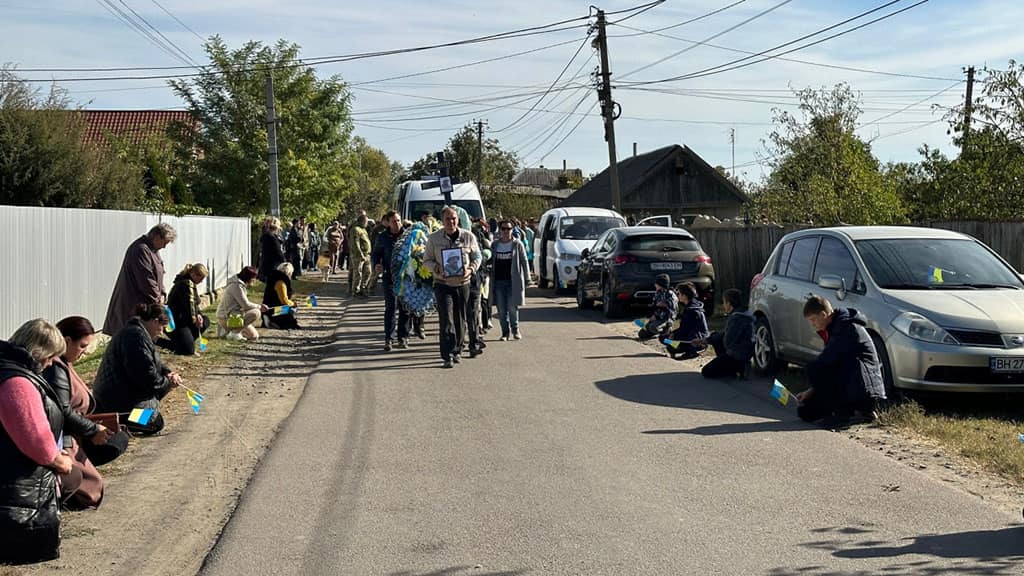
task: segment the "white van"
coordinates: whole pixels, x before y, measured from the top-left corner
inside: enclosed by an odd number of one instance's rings
[[[440,218],[440,213],[445,204],[444,198],[437,179],[428,180],[405,181],[396,187],[395,194],[396,208],[404,219],[415,221],[419,220],[422,212],[429,212],[436,218]],[[453,204],[465,209],[472,219],[485,218],[485,213],[480,193],[475,183],[471,181],[453,185],[453,190],[451,196]]]
[[[538,224],[538,231],[534,243],[534,269],[537,274],[540,287],[552,286],[557,292],[575,285],[577,268],[582,250],[592,248],[595,240],[608,229],[627,225],[625,219],[617,211],[600,208],[575,207],[552,208],[543,214]]]

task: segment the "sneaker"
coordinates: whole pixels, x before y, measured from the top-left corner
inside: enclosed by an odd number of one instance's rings
[[[520,340],[522,339],[522,335],[520,331],[518,330],[517,330],[513,332],[513,338],[516,340]]]
[[[231,332],[225,337],[227,340],[234,341],[239,341],[244,340],[244,338],[240,333],[236,332]]]
[[[474,358],[479,355],[483,353],[483,350],[479,349],[470,349],[469,352],[469,358]]]
[[[452,356],[451,361],[455,364],[459,364],[461,359],[460,354],[456,354]]]
[[[384,347],[384,351],[389,353],[392,349],[392,344],[390,341],[386,341]]]
[[[442,368],[447,369],[453,368],[453,364],[452,360],[446,358],[443,362]]]
[[[418,329],[417,331],[416,329],[416,334],[417,338],[422,340],[425,339],[425,334],[423,329]]]
[[[501,341],[507,341],[509,340],[509,336],[507,334],[503,334],[499,339]]]
[[[407,339],[402,338],[404,339],[399,339],[395,347],[399,349],[407,349],[408,347],[408,343]]]

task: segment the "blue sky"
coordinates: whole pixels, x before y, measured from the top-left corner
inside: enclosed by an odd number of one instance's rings
[[[735,162],[747,179],[759,180],[763,169],[756,163],[769,130],[773,107],[793,110],[791,88],[822,87],[845,81],[863,96],[862,136],[873,140],[873,151],[883,161],[916,159],[922,142],[952,153],[946,125],[930,105],[952,106],[964,98],[963,67],[1005,67],[1007,60],[1024,54],[1024,3],[1012,0],[932,0],[877,24],[786,56],[817,63],[944,79],[937,80],[889,76],[772,60],[728,72],[656,86],[674,93],[616,89],[615,98],[623,110],[616,127],[619,159],[630,156],[635,141],[640,152],[675,143],[687,144],[712,164],[731,165],[730,128],[735,130]],[[458,105],[448,101],[513,95],[545,90],[584,41],[585,28],[555,33],[320,66],[322,76],[338,74],[353,85],[356,133],[404,164],[439,148],[461,125],[479,118],[488,121],[490,135],[521,155],[525,165],[576,166],[591,174],[607,166],[607,151],[593,91],[579,85],[598,61],[587,44],[568,68],[565,79],[580,70],[584,76],[550,96],[526,119],[508,128],[534,101],[528,99],[510,108]],[[233,48],[250,39],[273,42],[281,38],[301,44],[304,58],[374,51],[459,40],[586,15],[590,3],[565,0],[521,0],[505,3],[454,0],[350,2],[255,0],[157,0],[164,7],[202,37],[219,33]],[[691,73],[744,56],[721,48],[755,52],[794,39],[884,3],[880,0],[748,0],[709,18],[663,32],[671,38],[636,32],[670,26],[730,4],[736,0],[670,0],[608,30],[613,81],[647,81]],[[20,68],[172,66],[181,64],[152,45],[94,1],[0,0],[0,62],[13,62]],[[182,103],[159,79],[64,83],[75,99],[94,109],[159,109],[180,107]],[[119,7],[130,6],[198,62],[204,61],[199,39],[148,0],[112,0]],[[559,43],[563,45],[504,60],[400,80],[359,85],[364,82],[493,58]],[[719,47],[700,46],[646,67],[718,33],[781,3],[769,13],[710,41]],[[609,12],[642,4],[642,0],[614,0],[600,6]],[[26,78],[74,77],[77,73],[22,73]],[[905,0],[847,27],[915,3]],[[508,106],[523,97],[496,101]]]

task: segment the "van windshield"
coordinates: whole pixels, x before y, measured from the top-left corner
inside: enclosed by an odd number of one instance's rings
[[[561,218],[559,225],[559,237],[563,239],[588,240],[595,240],[608,229],[623,226],[623,222],[620,218],[605,216],[567,216]]]
[[[415,201],[409,202],[409,213],[405,216],[411,220],[418,220],[421,216],[423,212],[429,212],[436,218],[440,219],[441,211],[445,205],[443,199],[431,200]],[[483,218],[483,212],[482,206],[479,200],[453,200],[452,204],[456,205],[464,209],[472,219]]]
[[[904,239],[862,240],[855,243],[868,271],[879,286],[884,289],[945,289],[1024,288],[1024,284],[1016,274],[983,246],[975,241],[963,239],[905,238]]]

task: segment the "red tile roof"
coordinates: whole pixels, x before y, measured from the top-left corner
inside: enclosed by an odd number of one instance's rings
[[[194,122],[191,113],[186,111],[121,111],[113,110],[105,111],[83,110],[87,126],[82,140],[88,144],[105,144],[108,133],[125,139],[131,144],[143,144],[148,136],[165,134],[168,127],[175,122],[183,122],[190,123]]]

